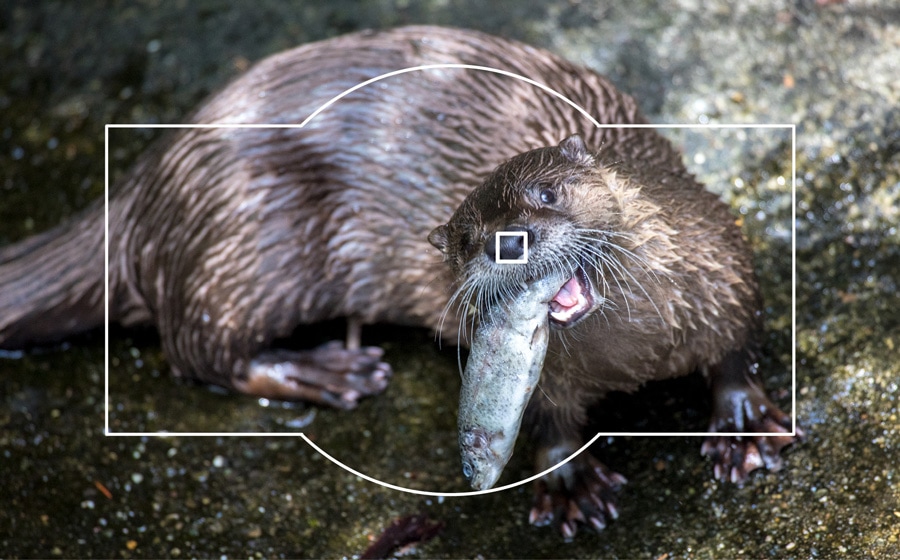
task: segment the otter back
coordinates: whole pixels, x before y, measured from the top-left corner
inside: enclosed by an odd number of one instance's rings
[[[290,334],[297,325],[348,316],[355,323],[388,322],[438,328],[453,280],[425,238],[499,162],[578,131],[595,146],[606,145],[682,171],[678,154],[652,131],[597,129],[571,107],[529,83],[482,71],[446,68],[410,72],[358,89],[321,113],[303,129],[184,129],[155,143],[117,188],[110,206],[110,319],[155,325],[174,373],[274,397],[318,400],[351,407],[358,396],[384,386],[327,389],[319,398],[318,361],[292,368],[291,382],[272,378],[268,367],[292,360],[266,355],[272,340]],[[643,122],[632,99],[618,92],[603,77],[542,51],[479,33],[430,27],[412,27],[385,32],[356,34],[299,47],[263,60],[200,107],[189,121],[195,123],[299,124],[329,99],[368,79],[403,68],[439,63],[487,66],[519,74],[556,89],[603,122]],[[98,213],[88,214],[79,223],[45,234],[41,243],[28,242],[6,249],[7,260],[0,267],[0,346],[11,347],[57,339],[102,322],[102,226]],[[387,366],[350,348],[337,367],[367,377],[371,368],[385,374]]]

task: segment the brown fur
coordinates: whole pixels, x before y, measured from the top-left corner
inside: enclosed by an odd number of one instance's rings
[[[477,254],[482,227],[495,228],[512,218],[533,216],[545,225],[580,224],[613,232],[608,240],[623,247],[594,277],[609,304],[551,343],[540,394],[529,412],[542,441],[541,458],[576,445],[586,403],[612,389],[632,389],[644,381],[683,374],[696,367],[729,371],[727,396],[742,395],[752,358],[752,334],[758,310],[749,254],[726,208],[688,175],[676,150],[652,129],[596,128],[577,110],[528,83],[478,70],[442,69],[407,73],[360,89],[328,108],[303,129],[199,129],[178,131],[158,141],[123,179],[110,203],[110,318],[125,324],[154,324],[173,372],[256,394],[352,407],[361,396],[383,390],[390,371],[377,348],[358,348],[355,328],[346,347],[331,344],[306,352],[272,349],[272,343],[302,325],[345,316],[352,326],[385,321],[439,330],[459,273],[490,275],[489,268],[477,268],[452,231],[468,229]],[[432,27],[412,27],[383,32],[364,32],[303,46],[265,59],[199,107],[192,123],[299,123],[335,95],[376,75],[421,64],[449,63],[487,66],[522,75],[556,89],[604,124],[644,123],[634,100],[591,71],[534,48],[479,33]],[[53,341],[103,323],[103,209],[98,205],[83,216],[51,232],[0,250],[0,348]],[[526,200],[529,180],[570,181],[557,209],[535,207]],[[596,157],[548,147],[497,166],[515,155],[554,144],[577,132]],[[425,239],[456,210],[444,243],[451,269]],[[724,400],[721,427],[735,424]],[[568,250],[561,236],[548,247],[560,254]],[[771,410],[763,397],[750,399],[756,408]],[[546,521],[549,509],[543,506],[536,522]],[[452,314],[445,325],[460,324]],[[455,327],[442,332],[455,339]]]
[[[537,443],[536,470],[542,471],[567,458],[581,446],[581,431],[587,422],[586,408],[612,390],[632,391],[647,381],[685,375],[699,369],[706,373],[714,393],[712,430],[781,432],[786,435],[741,438],[711,437],[702,450],[715,458],[717,477],[740,481],[763,464],[777,470],[781,465],[778,451],[795,439],[786,433],[791,419],[768,400],[761,388],[755,365],[760,321],[760,300],[749,249],[727,207],[692,178],[680,164],[651,162],[597,145],[590,149],[575,135],[554,146],[523,153],[500,165],[459,207],[447,224],[434,229],[429,240],[440,249],[457,279],[457,291],[451,306],[485,309],[539,277],[582,278],[583,293],[592,293],[587,310],[557,325],[556,336],[551,337],[538,389],[527,407],[525,422]],[[600,528],[617,515],[610,492],[625,480],[585,454],[539,482],[530,521],[539,525],[558,519],[565,537],[573,537],[578,521]],[[495,262],[493,240],[497,231],[525,232],[530,241],[527,264],[511,265]],[[659,136],[647,136],[663,150],[669,144]]]
[[[344,316],[356,323],[390,322],[438,329],[452,282],[426,237],[500,161],[579,131],[593,144],[671,166],[680,166],[679,155],[650,130],[598,129],[571,107],[530,84],[483,71],[443,69],[406,73],[363,88],[334,104],[303,129],[181,129],[156,143],[116,188],[110,203],[110,319],[128,324],[152,324],[158,328],[164,350],[174,373],[253,392],[252,387],[272,387],[269,365],[271,341],[290,334],[296,326]],[[643,122],[633,101],[597,75],[546,52],[479,33],[432,27],[412,27],[383,32],[364,32],[304,46],[265,59],[201,106],[190,120],[195,123],[299,123],[336,94],[380,74],[422,64],[449,63],[488,66],[523,75],[550,86],[577,103],[602,122]],[[0,348],[55,340],[103,322],[103,249],[102,209],[98,206],[79,219],[38,239],[0,250]],[[274,381],[286,390],[266,393],[280,398],[310,398],[307,390],[292,391],[280,378]],[[375,367],[348,354],[346,367]]]
[[[574,438],[585,421],[584,408],[611,390],[631,391],[647,381],[683,375],[720,362],[727,352],[742,352],[755,345],[759,300],[750,252],[727,207],[681,170],[608,157],[603,150],[566,157],[558,146],[530,151],[503,164],[464,201],[447,225],[432,233],[431,239],[443,252],[461,284],[472,283],[499,294],[530,278],[543,275],[556,265],[570,271],[580,260],[605,302],[589,317],[551,338],[539,392],[532,401],[530,415],[543,417],[538,430],[563,431]],[[516,266],[497,264],[484,251],[485,244],[497,231],[523,226],[535,232],[536,240],[529,250],[529,265]],[[606,254],[609,263],[577,246],[578,231],[585,231],[596,252]],[[557,200],[552,204],[540,203],[538,189],[552,189]]]

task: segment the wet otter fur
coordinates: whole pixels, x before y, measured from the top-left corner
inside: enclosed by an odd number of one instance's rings
[[[536,400],[528,414],[540,446],[539,466],[577,446],[576,429],[583,423],[586,398],[572,392],[588,386],[590,397],[701,367],[707,369],[719,405],[714,427],[786,426],[786,419],[766,400],[751,366],[758,309],[747,248],[722,204],[700,189],[686,171],[676,150],[651,129],[596,128],[577,110],[528,83],[478,70],[431,69],[394,76],[351,93],[302,128],[203,128],[178,130],[155,143],[116,187],[109,206],[109,311],[112,322],[155,325],[173,373],[256,395],[352,408],[361,397],[383,391],[391,372],[379,349],[359,347],[359,325],[386,322],[436,329],[464,320],[449,303],[461,279],[485,275],[463,265],[481,259],[479,229],[498,227],[513,216],[535,215],[546,225],[563,218],[610,230],[588,234],[600,267],[583,266],[597,292],[597,310],[557,338],[541,386],[554,407]],[[603,123],[643,123],[635,102],[598,75],[544,51],[475,32],[431,27],[410,27],[390,31],[358,33],[299,47],[264,59],[200,107],[188,122],[228,124],[298,124],[338,93],[381,74],[422,64],[453,63],[499,68],[551,86]],[[103,324],[104,256],[103,208],[99,203],[78,218],[51,231],[0,250],[0,348],[15,348],[54,341]],[[598,526],[616,514],[606,491],[619,479],[587,458],[568,468],[565,488],[557,474],[540,483],[533,521],[543,524],[555,515],[568,535],[579,518]],[[713,440],[706,450],[715,457],[717,472],[740,479],[764,460],[775,467],[784,439]],[[342,317],[349,321],[348,340],[304,351],[273,348],[273,341],[290,335],[297,326]],[[523,168],[529,176],[542,177],[540,168],[569,169],[582,187],[565,188],[563,177],[549,177],[559,205],[529,201],[535,189],[503,184],[505,173]],[[614,203],[625,209],[662,204],[665,220],[646,209],[613,223],[594,213]],[[581,135],[576,144],[530,152],[575,134]],[[576,504],[586,496],[599,505],[578,517]],[[451,264],[427,242],[428,234],[453,215],[450,225],[430,237]],[[593,190],[621,186],[603,202]],[[575,160],[605,162],[602,167],[577,167]],[[662,340],[645,341],[648,332],[665,334]],[[490,198],[496,192],[509,194],[508,200]],[[767,413],[746,419],[763,405]],[[455,232],[472,231],[468,242]],[[541,236],[536,246],[550,247]]]
[[[633,391],[646,381],[685,375],[701,368],[713,388],[714,413],[710,431],[774,432],[785,435],[734,440],[711,436],[703,450],[717,460],[716,477],[740,482],[755,467],[781,468],[780,450],[795,439],[788,434],[792,420],[767,398],[755,369],[761,318],[759,294],[748,247],[725,204],[680,170],[589,149],[577,134],[555,146],[533,150],[505,161],[463,202],[448,223],[429,235],[459,279],[451,304],[484,309],[495,299],[507,299],[532,279],[563,273],[568,279],[548,307],[556,335],[551,338],[539,386],[524,414],[538,448],[536,471],[541,472],[575,453],[582,445],[581,430],[587,422],[586,409],[610,391]],[[540,481],[530,521],[541,525],[562,515],[562,532],[568,537],[575,535],[577,519],[600,529],[618,513],[607,497],[625,479],[584,454]],[[527,264],[510,265],[496,262],[496,231],[523,232],[529,241]],[[502,260],[521,259],[524,244],[512,242],[498,248]],[[561,505],[556,498],[561,492],[572,497]]]

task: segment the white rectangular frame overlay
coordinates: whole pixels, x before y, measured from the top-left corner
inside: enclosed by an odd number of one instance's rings
[[[495,255],[494,259],[496,264],[527,264],[528,254],[528,236],[527,232],[513,231],[497,231],[495,234]],[[500,257],[501,249],[501,237],[518,237],[522,238],[523,247],[524,253],[522,259],[504,259]]]
[[[105,257],[104,276],[104,429],[105,436],[136,437],[154,436],[159,437],[192,436],[211,437],[235,436],[244,437],[305,437],[302,432],[112,432],[109,426],[110,397],[109,388],[109,181],[109,129],[145,129],[276,128],[303,128],[300,124],[228,124],[106,124],[104,134],[105,171],[104,232],[104,253]],[[791,364],[791,436],[797,436],[797,422],[796,311],[796,125],[792,124],[605,124],[600,128],[701,129],[779,129],[790,130],[791,138]],[[712,432],[600,432],[589,443],[600,437],[708,437]],[[757,432],[714,432],[721,436],[784,436],[784,433]]]

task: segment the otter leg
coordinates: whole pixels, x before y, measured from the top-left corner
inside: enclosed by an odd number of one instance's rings
[[[796,435],[790,435],[791,417],[782,411],[768,398],[756,371],[756,364],[748,352],[730,352],[721,363],[706,370],[712,391],[713,409],[709,432],[754,432],[775,434],[763,436],[709,436],[702,445],[701,453],[713,459],[715,479],[742,484],[751,472],[763,466],[776,472],[784,465],[780,453],[783,448],[805,436],[798,426]]]
[[[346,409],[355,407],[359,398],[381,392],[387,385],[391,372],[390,366],[382,361],[383,351],[379,348],[346,347],[339,341],[334,341],[310,350],[298,351],[267,348],[267,341],[278,334],[261,332],[248,325],[239,337],[233,335],[233,331],[219,327],[221,321],[215,318],[198,323],[190,321],[190,315],[186,315],[184,321],[173,328],[166,324],[161,325],[161,339],[174,375],[222,385],[250,395],[281,400],[304,401]],[[273,323],[278,323],[280,318],[267,315]]]
[[[583,523],[599,531],[606,527],[608,522],[619,517],[614,497],[616,491],[627,482],[623,476],[609,469],[586,451],[535,482],[533,506],[529,515],[529,522],[537,526],[556,524],[567,541],[573,539],[577,531],[578,523]],[[534,427],[534,433],[540,443],[536,456],[536,471],[541,472],[568,458],[581,447],[580,424],[572,418],[571,410],[560,410],[552,404],[530,414]]]
[[[354,408],[361,397],[379,393],[385,389],[391,374],[391,366],[381,361],[383,350],[377,347],[361,347],[361,323],[351,317],[348,321],[346,346],[335,340],[308,351],[295,351],[270,349],[259,354],[251,361],[246,375],[234,381],[235,388],[251,395],[284,400],[302,400],[347,409]]]

